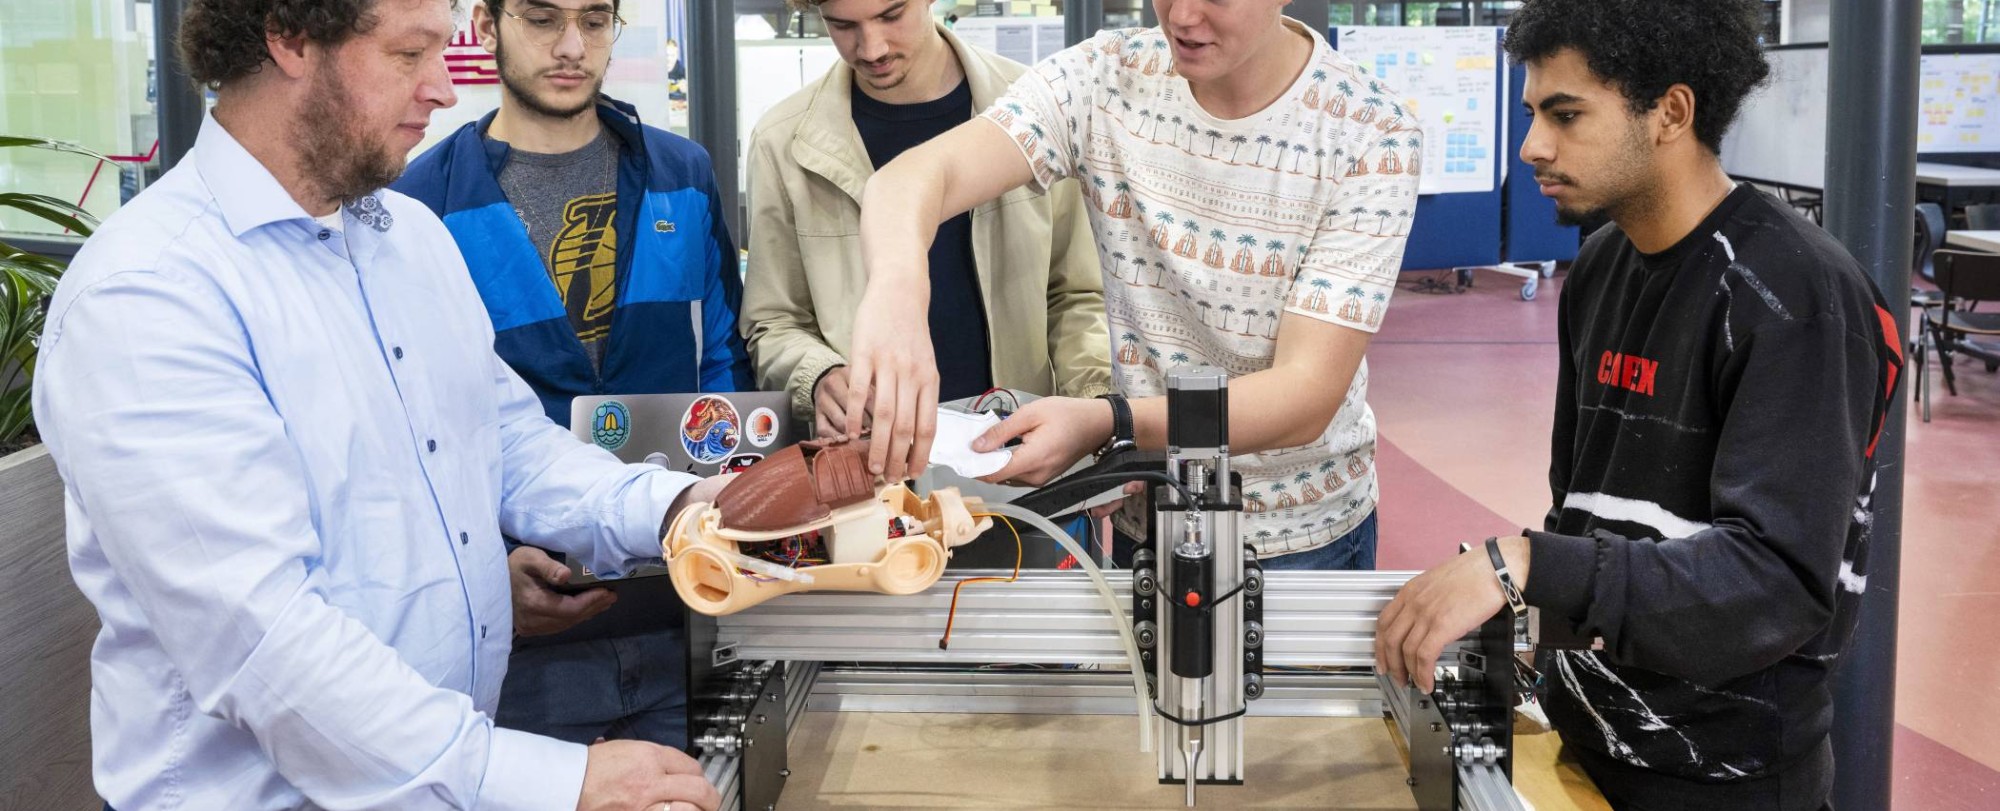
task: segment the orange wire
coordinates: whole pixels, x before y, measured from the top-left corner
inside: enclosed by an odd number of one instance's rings
[[[1017,557],[1013,573],[1008,577],[985,577],[969,578],[958,582],[954,589],[944,634],[939,643],[940,649],[947,649],[950,636],[955,619],[955,613],[961,589],[967,584],[986,582],[994,582],[1011,583],[1017,581],[1023,557],[1022,542],[1017,528],[1007,517],[989,513],[972,514],[976,518],[994,518],[1005,524],[1013,535],[1016,543]]]

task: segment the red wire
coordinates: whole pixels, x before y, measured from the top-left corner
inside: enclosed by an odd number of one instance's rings
[[[965,585],[984,582],[1000,582],[1011,583],[1017,581],[1022,561],[1022,541],[1017,529],[1007,517],[988,513],[980,513],[973,516],[995,518],[1006,524],[1013,535],[1017,548],[1017,557],[1013,573],[1008,577],[981,577],[962,580],[954,587],[953,596],[948,613],[947,625],[939,644],[939,649],[947,649],[950,636],[955,620],[955,612],[961,590]]]

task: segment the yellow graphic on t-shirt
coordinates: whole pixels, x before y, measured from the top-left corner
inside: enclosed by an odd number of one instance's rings
[[[561,296],[579,340],[589,342],[604,339],[609,333],[615,301],[615,283],[617,234],[614,222],[617,210],[616,194],[609,193],[577,197],[564,207],[563,228],[552,244],[550,261],[551,277]]]

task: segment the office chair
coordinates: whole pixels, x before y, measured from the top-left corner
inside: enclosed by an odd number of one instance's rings
[[[1925,338],[1917,347],[1918,398],[1921,402],[1924,422],[1930,421],[1932,396],[1929,391],[1928,350],[1937,351],[1948,393],[1956,397],[1954,355],[1964,354],[1984,360],[1988,373],[2000,370],[2000,354],[1971,342],[1974,337],[2000,337],[2000,313],[1972,313],[1969,308],[1981,301],[2000,301],[2000,255],[1952,250],[1939,250],[1934,255],[1935,278],[1940,288],[1940,306],[1926,311],[1923,326]]]

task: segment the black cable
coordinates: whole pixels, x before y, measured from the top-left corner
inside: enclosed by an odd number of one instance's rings
[[[1236,587],[1209,602],[1205,606],[1195,609],[1205,613],[1211,613],[1218,607],[1228,600],[1242,592],[1247,581],[1247,577],[1244,581],[1238,583]]]
[[[1155,470],[1143,470],[1126,472],[1112,472],[1087,475],[1076,478],[1059,480],[1050,484],[1059,484],[1065,487],[1087,485],[1099,483],[1116,483],[1120,484],[1139,481],[1149,481],[1169,486],[1176,490],[1187,503],[1191,505],[1197,501],[1184,483],[1163,471]]]
[[[1163,709],[1156,701],[1152,706],[1157,714],[1183,727],[1205,726],[1225,722],[1243,716],[1247,713],[1247,706],[1234,712],[1205,719],[1187,720],[1182,719]]]

